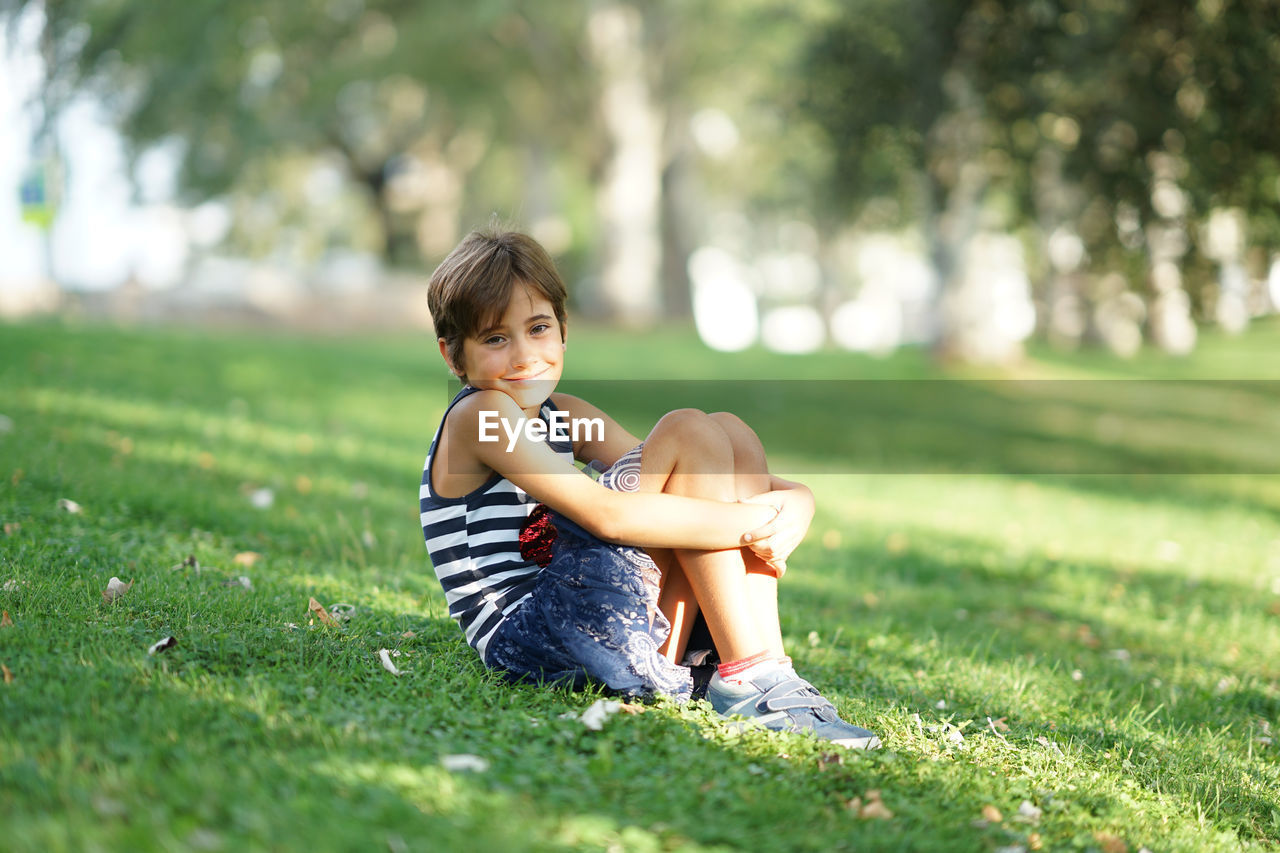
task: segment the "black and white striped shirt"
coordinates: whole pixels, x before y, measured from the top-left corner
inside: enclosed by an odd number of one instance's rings
[[[448,498],[437,495],[430,483],[431,466],[445,421],[443,417],[426,458],[420,489],[420,517],[430,559],[445,592],[449,613],[459,623],[469,644],[485,659],[487,644],[503,619],[531,593],[539,567],[521,557],[518,538],[521,529],[537,502],[516,485],[496,474],[479,488],[462,497]],[[549,429],[547,443],[568,461],[573,462],[572,444],[566,436],[553,441]],[[444,418],[455,404],[478,389],[465,386],[453,400]],[[540,417],[549,423],[552,406],[549,400],[541,406]]]

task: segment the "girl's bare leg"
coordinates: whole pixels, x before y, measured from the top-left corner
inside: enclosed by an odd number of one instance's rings
[[[726,412],[717,412],[709,416],[727,433],[734,453],[735,488],[739,500],[769,491],[770,479],[764,450],[755,432],[737,416]],[[745,564],[747,585],[755,612],[758,626],[772,653],[776,656],[782,656],[784,652],[778,613],[778,578],[776,572],[748,548],[742,548],[741,552]]]
[[[673,625],[672,637],[663,652],[671,659],[678,661],[698,607],[703,613],[722,660],[740,659],[763,651],[780,656],[782,652],[776,612],[776,581],[757,559],[749,572],[743,549],[700,551],[678,549],[672,552],[653,554],[664,569],[664,588],[659,604]],[[740,491],[735,472],[734,443],[717,418],[695,410],[679,410],[664,417],[646,439],[641,464],[640,489],[732,502],[746,495]],[[755,494],[767,490],[767,474],[763,486],[748,493]]]

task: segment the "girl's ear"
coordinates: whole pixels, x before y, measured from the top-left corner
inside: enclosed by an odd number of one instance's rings
[[[459,377],[463,375],[452,362],[449,355],[449,351],[445,337],[438,337],[438,343],[439,351],[449,370],[455,375]]]

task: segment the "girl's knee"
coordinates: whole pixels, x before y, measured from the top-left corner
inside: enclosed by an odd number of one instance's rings
[[[715,418],[697,409],[688,408],[671,411],[660,419],[646,443],[655,440],[671,439],[684,448],[696,447],[704,451],[715,451],[731,448],[730,437],[718,424]]]
[[[754,468],[764,463],[765,456],[763,447],[755,431],[745,422],[735,414],[728,412],[717,412],[707,415],[729,438],[737,462],[748,468]]]
[[[660,420],[646,439],[642,465],[647,465],[650,473],[681,473],[734,474],[734,450],[728,435],[704,412],[694,409],[680,409],[669,413]]]

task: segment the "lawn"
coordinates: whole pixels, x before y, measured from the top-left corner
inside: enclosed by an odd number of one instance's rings
[[[448,616],[422,544],[416,502],[421,462],[449,392],[433,342],[421,336],[313,337],[206,331],[124,330],[70,322],[0,325],[0,602],[10,621],[0,631],[0,848],[8,850],[1072,850],[1280,850],[1280,381],[1280,323],[1265,324],[1244,338],[1207,337],[1193,360],[1039,352],[1008,374],[937,373],[918,351],[881,361],[834,353],[797,357],[709,354],[680,329],[646,337],[574,330],[566,383],[597,390],[635,432],[676,404],[740,410],[759,427],[780,471],[807,480],[818,497],[819,513],[783,584],[782,625],[798,669],[825,690],[848,719],[877,730],[886,746],[875,754],[839,754],[805,738],[729,730],[704,706],[651,705],[588,729],[581,716],[601,695],[509,686],[483,669]],[[330,627],[308,610],[312,597],[344,618]],[[109,603],[102,594],[114,576],[133,586]],[[171,635],[176,645],[149,655],[150,646]]]

